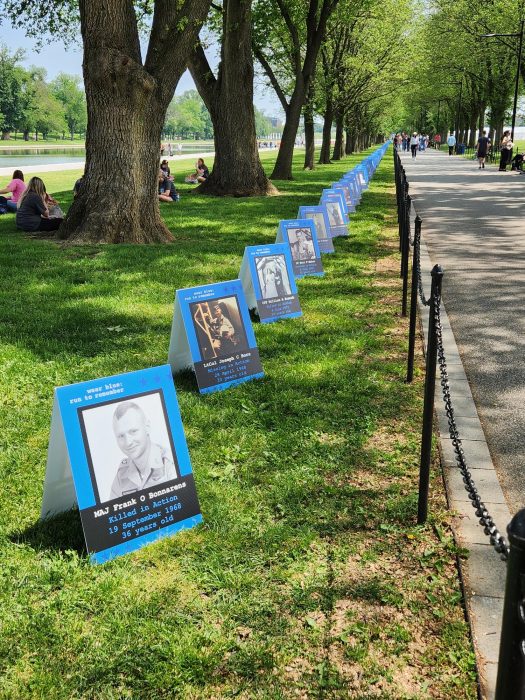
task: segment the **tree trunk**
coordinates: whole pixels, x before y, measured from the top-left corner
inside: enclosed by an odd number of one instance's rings
[[[295,141],[300,121],[301,113],[305,98],[304,84],[302,79],[298,79],[287,109],[285,124],[275,165],[272,173],[269,179],[276,180],[293,180],[292,165]]]
[[[482,133],[485,128],[485,119],[486,105],[485,103],[481,103],[479,108],[478,117],[478,129],[480,134]]]
[[[352,149],[353,145],[352,140],[351,129],[346,127],[345,132],[345,155],[351,155],[353,151]]]
[[[331,136],[331,132],[333,120],[333,114],[334,112],[332,103],[330,99],[328,99],[323,117],[324,119],[322,137],[322,143],[319,160],[319,164],[330,164]]]
[[[161,243],[173,241],[172,235],[161,219],[157,195],[160,136],[167,108],[177,83],[185,69],[188,55],[209,7],[208,0],[187,0],[184,4],[184,16],[177,11],[177,3],[156,3],[147,55],[143,65],[136,18],[132,3],[125,0],[79,0],[81,26],[84,48],[83,68],[88,114],[88,125],[86,135],[86,160],[84,185],[79,196],[75,199],[57,236],[75,243]]]
[[[315,155],[315,139],[314,116],[314,111],[313,102],[311,96],[312,91],[310,86],[308,97],[304,109],[304,123],[305,145],[305,151],[304,170],[313,170],[315,167],[314,161]]]
[[[213,169],[208,179],[197,188],[200,193],[223,196],[227,195],[239,197],[273,194],[277,191],[264,172],[258,153],[253,102],[253,81],[254,75],[251,36],[252,29],[251,16],[251,3],[244,0],[229,0],[224,4],[221,58],[217,79],[214,77],[201,45],[197,44],[191,55],[189,65],[192,76],[210,114],[214,132],[215,156]]]
[[[343,118],[343,114],[338,110],[336,114],[336,134],[335,141],[332,158],[334,160],[341,160],[344,155],[344,150],[343,143],[344,137]]]
[[[469,135],[468,146],[471,148],[475,146],[477,140],[476,137],[477,116],[477,112],[474,108],[470,115],[469,131],[470,131]]]
[[[29,141],[29,131],[30,130],[26,129],[24,130],[23,131],[23,140],[25,141]]]

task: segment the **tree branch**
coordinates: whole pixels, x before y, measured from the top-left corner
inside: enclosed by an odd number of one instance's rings
[[[273,88],[285,112],[287,112],[289,105],[286,96],[279,83],[276,76],[261,49],[254,45],[253,52],[254,50],[254,55],[259,62],[268,77]]]
[[[200,41],[198,41],[190,55],[188,61],[188,67],[200,95],[204,102],[207,109],[211,114],[211,106],[214,100],[217,83],[217,80],[213,73]]]

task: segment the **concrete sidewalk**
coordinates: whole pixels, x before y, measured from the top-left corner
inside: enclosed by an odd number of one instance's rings
[[[442,324],[453,405],[465,455],[482,499],[503,535],[512,513],[522,507],[524,435],[521,406],[525,393],[520,353],[524,340],[520,327],[525,276],[521,266],[525,244],[519,234],[524,232],[525,177],[500,173],[493,169],[477,170],[477,163],[433,152],[418,155],[415,162],[403,159],[415,207],[423,222],[422,270],[426,295],[430,295],[430,268],[437,262],[444,268]],[[457,467],[450,439],[439,380],[436,387],[436,409],[439,425],[441,455],[450,506],[456,514],[453,525],[457,541],[470,552],[460,565],[465,590],[467,611],[476,651],[482,698],[494,699],[506,567],[494,551],[477,520]],[[428,328],[428,308],[420,307],[425,335]],[[507,375],[506,366],[513,367]]]

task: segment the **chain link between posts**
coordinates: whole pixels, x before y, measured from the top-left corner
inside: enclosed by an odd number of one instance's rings
[[[461,472],[465,488],[480,524],[484,529],[485,534],[489,537],[491,544],[502,560],[507,561],[509,553],[509,546],[504,536],[500,533],[486,507],[479,495],[474,480],[466,462],[461,440],[455,419],[450,390],[445,351],[443,344],[441,319],[440,315],[441,295],[436,294],[433,300],[434,306],[435,329],[437,344],[437,357],[440,370],[440,380],[448,423],[449,433],[455,454],[456,462]]]
[[[415,250],[415,258],[417,281],[418,294],[422,305],[426,306],[430,306],[430,300],[425,297],[423,289],[423,285],[421,272],[420,251],[420,230],[415,230],[414,238],[411,242]]]
[[[505,538],[499,531],[485,505],[479,495],[473,478],[467,464],[455,418],[451,395],[444,347],[443,343],[440,311],[441,303],[441,294],[435,294],[434,298],[427,299],[424,294],[421,270],[420,254],[421,230],[419,226],[415,226],[414,239],[410,238],[410,218],[407,217],[408,232],[407,237],[410,245],[414,247],[415,256],[414,260],[417,283],[418,295],[422,305],[427,306],[434,304],[434,313],[437,350],[437,359],[440,371],[440,381],[448,424],[449,434],[454,450],[456,462],[460,470],[465,488],[480,524],[489,538],[491,544],[503,561],[507,561],[509,554],[509,546]]]

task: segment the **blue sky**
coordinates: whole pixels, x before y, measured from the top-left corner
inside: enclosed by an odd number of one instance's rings
[[[8,20],[4,19],[0,25],[0,44],[5,44],[12,50],[22,48],[25,53],[24,66],[34,65],[46,68],[49,81],[60,72],[82,75],[82,49],[80,39],[77,47],[70,46],[66,48],[63,43],[50,37],[39,53],[35,48],[36,41],[26,37],[22,30],[14,29],[10,26]],[[271,89],[261,87],[262,80],[259,76],[256,80],[255,105],[269,116],[277,116],[282,117],[283,113],[279,102]],[[182,77],[176,90],[177,95],[189,89],[196,89],[188,70]]]

